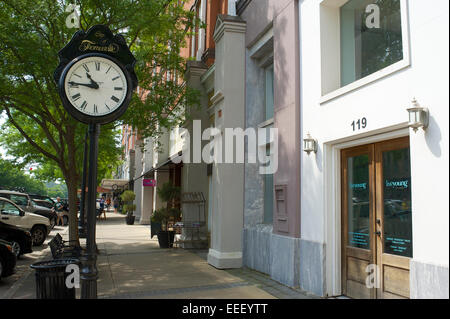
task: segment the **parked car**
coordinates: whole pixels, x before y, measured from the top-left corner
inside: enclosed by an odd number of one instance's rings
[[[14,253],[16,254],[16,257],[32,252],[32,240],[31,233],[28,231],[15,226],[4,223],[0,221],[0,239],[10,242]]]
[[[35,203],[39,206],[42,206],[47,208],[50,209],[54,207],[54,203],[51,199],[51,198],[46,199],[45,196],[38,195],[28,194],[29,196],[32,200]]]
[[[7,277],[15,273],[15,269],[16,263],[17,258],[15,254],[13,253],[11,244],[10,243],[6,241],[0,240],[0,280],[3,278]]]
[[[44,206],[50,209],[52,209],[56,203],[56,199],[54,200],[50,197],[49,196],[33,194],[29,194],[29,196],[37,205]],[[63,204],[63,219],[64,225],[68,225],[69,221],[69,217],[68,200],[64,199],[60,199]],[[56,220],[56,214],[55,216],[55,222]]]
[[[45,201],[49,204],[48,205],[51,205],[50,208],[54,206],[55,201],[50,197],[45,195],[32,194],[28,194],[31,199],[36,200]],[[45,206],[47,207],[49,206]]]
[[[45,207],[49,209],[52,209],[53,207],[53,205],[48,202],[48,201],[36,199],[32,199],[32,201],[35,205]]]
[[[38,205],[32,201],[28,194],[12,191],[4,190],[0,190],[0,197],[6,198],[11,200],[26,212],[37,214],[45,217],[49,219],[52,229],[56,223],[57,216],[55,212],[48,208],[43,206]]]
[[[30,231],[32,237],[33,245],[37,246],[42,245],[45,240],[51,229],[50,221],[45,217],[32,213],[26,212],[17,205],[12,201],[6,198],[0,197],[0,211],[1,215],[0,220],[4,223],[16,226],[23,229]]]

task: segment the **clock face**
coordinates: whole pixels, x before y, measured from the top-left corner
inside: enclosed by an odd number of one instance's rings
[[[67,72],[64,82],[64,89],[68,100],[72,106],[80,112],[89,116],[105,116],[117,110],[123,103],[127,95],[128,89],[126,76],[120,67],[110,59],[98,56],[91,56],[82,59],[73,64]]]

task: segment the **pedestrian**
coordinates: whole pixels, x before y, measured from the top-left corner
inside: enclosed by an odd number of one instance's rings
[[[109,211],[111,203],[111,198],[109,197],[107,197],[106,202],[107,211]]]
[[[113,201],[114,208],[114,212],[117,213],[118,213],[118,209],[119,203],[118,197],[116,196]]]
[[[60,197],[57,197],[57,200],[52,209],[57,215],[56,225],[59,225],[59,221],[61,221],[61,226],[64,226],[63,214],[63,210],[64,206],[62,202],[61,201]]]

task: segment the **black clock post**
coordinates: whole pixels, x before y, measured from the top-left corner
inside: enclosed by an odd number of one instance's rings
[[[80,212],[78,226],[79,237],[82,238],[86,238],[85,210],[86,206],[85,204],[86,200],[85,196],[86,194],[87,164],[88,158],[87,160],[88,152],[88,139],[89,133],[87,129],[86,132],[84,142],[83,168],[82,173],[81,193],[80,198],[80,209],[79,207]]]
[[[98,273],[96,265],[97,256],[96,235],[96,203],[98,152],[98,142],[100,131],[100,126],[118,119],[126,110],[131,100],[132,92],[136,89],[138,82],[134,69],[135,59],[128,47],[123,36],[119,35],[113,35],[109,28],[103,25],[97,25],[90,28],[87,32],[81,31],[76,32],[69,43],[58,53],[60,63],[55,71],[54,76],[64,108],[77,120],[88,125],[89,147],[89,158],[87,188],[87,209],[84,209],[84,202],[80,202],[81,216],[80,228],[85,231],[87,251],[80,258],[82,267],[80,273],[82,299],[92,299],[97,298],[97,283]],[[86,173],[86,147],[83,168],[83,177]],[[85,176],[83,178],[82,195],[85,190]],[[86,215],[86,225],[84,225],[84,215]]]
[[[92,299],[97,297],[97,277],[98,273],[96,265],[97,256],[96,235],[96,199],[97,177],[98,145],[98,140],[100,132],[100,124],[91,124],[89,126],[89,164],[87,200],[88,200],[87,218],[86,249],[86,254],[80,257],[82,267],[80,271],[80,278],[82,283],[81,292],[81,298],[86,299]]]

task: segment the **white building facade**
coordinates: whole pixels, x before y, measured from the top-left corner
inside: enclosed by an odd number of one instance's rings
[[[301,288],[323,296],[346,295],[357,298],[448,298],[449,232],[449,150],[448,146],[449,126],[448,34],[449,26],[449,1],[403,0],[378,1],[352,0],[304,0],[299,2],[300,40],[300,64],[302,140],[309,134],[317,143],[317,152],[302,152],[301,164],[301,219],[300,282]],[[408,126],[408,108],[412,107],[414,99],[429,110],[429,126],[415,131]],[[376,272],[379,280],[372,280]]]

